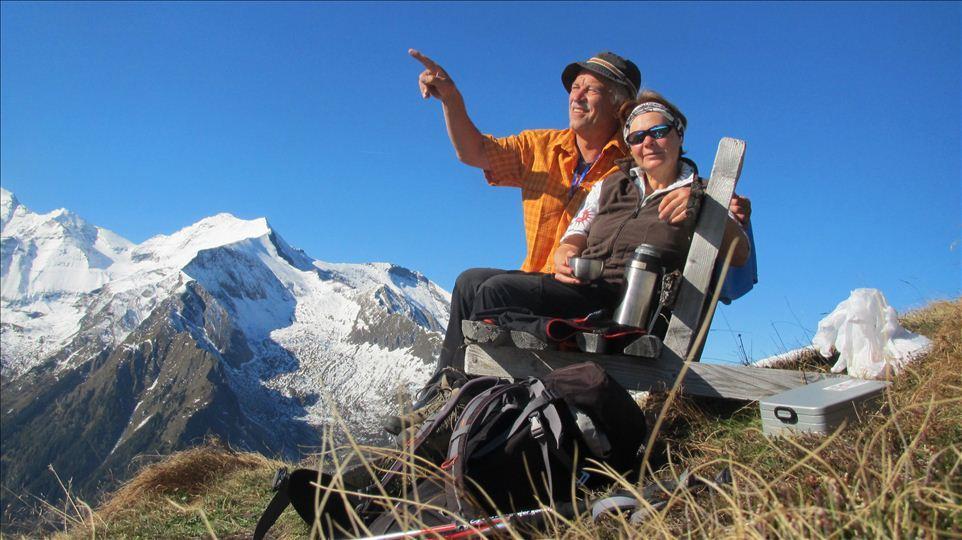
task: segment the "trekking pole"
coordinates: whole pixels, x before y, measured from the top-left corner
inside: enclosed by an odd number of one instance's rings
[[[407,538],[434,538],[438,537],[448,539],[485,538],[487,533],[506,529],[511,524],[529,521],[536,522],[544,518],[552,509],[541,508],[541,509],[522,511],[514,513],[471,520],[466,523],[451,523],[438,526],[392,533],[364,538],[363,540],[401,540]],[[564,515],[566,505],[562,505],[557,513]]]

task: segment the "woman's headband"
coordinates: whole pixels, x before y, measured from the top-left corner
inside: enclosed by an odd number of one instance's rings
[[[684,122],[673,114],[667,107],[660,103],[652,101],[648,101],[637,105],[630,113],[625,123],[623,133],[626,138],[630,131],[630,125],[634,118],[642,114],[650,112],[657,112],[667,119],[677,131],[679,136],[683,136],[686,126]]]

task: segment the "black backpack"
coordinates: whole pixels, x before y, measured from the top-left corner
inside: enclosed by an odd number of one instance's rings
[[[597,488],[611,480],[603,475],[588,473],[589,460],[605,463],[620,474],[631,473],[636,466],[637,454],[647,435],[644,414],[628,393],[594,362],[585,362],[554,371],[541,380],[532,378],[517,382],[497,385],[469,402],[455,425],[442,468],[451,472],[451,478],[446,487],[446,507],[464,514],[463,501],[471,500],[488,513],[522,510],[536,506],[539,501],[546,504],[573,503],[571,482],[586,488]]]
[[[344,482],[349,489],[353,488],[359,495],[350,496],[346,502],[341,497],[329,497],[325,506],[317,508],[315,503],[321,499],[320,492],[333,484],[331,476],[312,469],[296,469],[290,473],[286,467],[277,471],[272,482],[272,488],[275,494],[256,524],[253,540],[262,540],[288,505],[293,506],[304,522],[312,526],[318,517],[327,537],[338,538],[335,527],[351,530],[349,514],[353,512],[367,518],[373,531],[395,528],[393,521],[388,521],[366,495],[376,494],[375,483],[367,474],[367,467],[359,466],[345,473],[349,478]],[[462,386],[455,388],[443,407],[423,422],[413,437],[404,441],[403,446],[419,457],[437,465],[443,461],[447,445],[447,436],[444,427],[463,404],[485,390],[504,381],[496,377],[481,377],[466,381],[458,381]],[[405,494],[401,476],[406,462],[399,459],[386,462],[379,460],[378,468],[388,469],[378,480],[379,485],[384,486],[390,494],[412,498],[411,488],[418,491],[418,501],[439,498],[444,492],[443,487],[425,485],[411,486]],[[420,515],[425,523],[446,520],[442,515]]]
[[[414,437],[408,441],[408,449],[419,457],[438,466],[448,474],[441,479],[416,483],[400,482],[404,463],[397,459],[379,481],[391,493],[403,499],[431,500],[433,504],[468,519],[531,509],[539,503],[572,506],[572,482],[584,488],[599,488],[611,479],[599,474],[591,474],[585,470],[592,460],[604,463],[619,473],[631,473],[637,466],[637,456],[647,434],[644,414],[625,389],[616,382],[595,362],[585,362],[554,371],[542,379],[530,378],[515,383],[489,376],[469,380],[451,396],[442,408],[424,422]],[[377,535],[401,529],[389,512],[379,512],[370,522],[370,530]],[[404,509],[410,514],[419,513],[429,525],[451,520],[441,512],[424,513],[412,507]],[[364,499],[355,509],[362,515],[372,515],[370,499]],[[335,523],[339,516],[327,515]],[[455,414],[457,420],[447,433]],[[399,511],[407,503],[397,503]],[[331,507],[337,512],[343,507]]]

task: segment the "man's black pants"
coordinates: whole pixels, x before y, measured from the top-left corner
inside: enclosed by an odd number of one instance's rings
[[[449,322],[443,343],[436,372],[446,367],[464,368],[464,338],[461,326],[462,320],[472,318],[475,314],[495,309],[515,306],[530,309],[534,314],[564,318],[578,318],[603,308],[612,308],[618,300],[618,288],[604,284],[582,285],[573,285],[560,282],[550,274],[532,273],[485,268],[473,268],[465,271],[458,277],[452,295]]]

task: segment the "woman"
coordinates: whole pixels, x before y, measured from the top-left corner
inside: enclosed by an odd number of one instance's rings
[[[632,157],[620,163],[622,169],[594,185],[584,204],[564,235],[554,254],[555,275],[523,272],[501,273],[485,280],[478,289],[474,302],[474,314],[510,307],[526,308],[539,315],[574,318],[602,309],[614,310],[620,298],[625,265],[639,244],[648,243],[677,256],[666,261],[666,271],[680,269],[686,259],[696,217],[688,206],[693,184],[697,194],[704,183],[698,177],[694,163],[681,157],[686,118],[677,108],[656,92],[646,91],[622,108],[624,135]],[[573,256],[604,260],[605,268],[601,279],[588,285],[574,277],[567,260]],[[740,226],[730,214],[723,242],[723,250],[737,237],[742,237],[731,261],[734,266],[742,266],[748,258],[748,241]],[[449,346],[451,335],[445,338],[445,351],[439,360],[439,369],[449,365],[463,368],[463,354]],[[452,321],[448,328],[460,328],[460,321]]]

